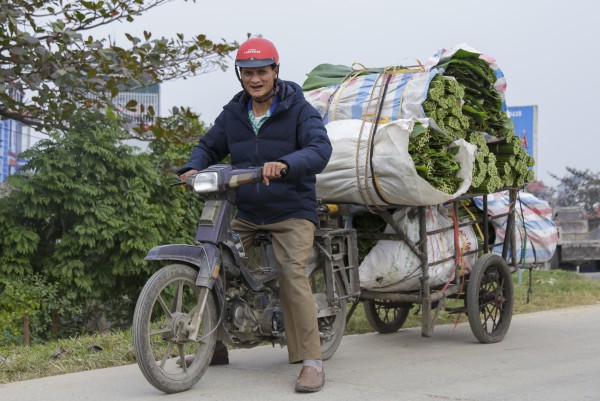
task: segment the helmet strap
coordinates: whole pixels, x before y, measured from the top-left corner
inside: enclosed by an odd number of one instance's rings
[[[254,98],[252,100],[257,103],[264,103],[268,101],[275,96],[276,92],[277,91],[273,90],[272,94],[266,98],[262,100],[258,100]]]
[[[277,83],[277,78],[274,83],[273,90],[270,96],[262,100],[258,100],[253,98],[252,100],[257,103],[263,103],[268,101],[276,95],[279,91],[279,86]]]
[[[241,78],[240,71],[238,66],[235,66],[235,72],[238,80],[242,86],[243,89],[243,83]]]

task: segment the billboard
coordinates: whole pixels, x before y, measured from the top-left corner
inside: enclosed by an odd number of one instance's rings
[[[532,105],[530,106],[518,106],[508,107],[509,116],[514,124],[515,135],[521,138],[523,148],[537,161],[537,149],[538,151],[537,137],[538,105]],[[537,178],[537,164],[533,168]]]

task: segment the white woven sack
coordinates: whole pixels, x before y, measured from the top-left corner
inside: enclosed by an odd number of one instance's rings
[[[361,287],[368,290],[385,292],[412,291],[419,289],[422,272],[420,261],[404,241],[380,240],[371,250],[359,267],[359,275]],[[428,264],[454,256],[455,252],[454,230],[450,229],[439,234],[429,235],[427,240]],[[443,285],[454,278],[455,263],[452,259],[442,263],[428,267],[429,277],[429,284],[433,287]],[[414,243],[419,240],[419,222],[417,213],[404,214],[405,210],[401,209],[394,213],[394,220]],[[446,216],[446,211],[443,206],[427,208],[427,216],[426,220],[427,230],[431,231],[436,229],[453,227],[453,221]],[[471,225],[458,229],[458,237],[460,249],[460,254],[477,248],[477,238]],[[477,258],[477,253],[461,257],[457,271],[470,272]],[[383,233],[394,233],[393,229],[388,226]]]
[[[461,139],[454,142],[459,148],[456,158],[460,166],[459,176],[463,181],[455,193],[449,194],[439,191],[418,175],[408,149],[409,137],[417,120],[427,127],[433,123],[430,119],[395,120],[390,123],[378,126],[376,134],[372,137],[373,124],[359,120],[344,120],[334,121],[326,125],[327,131],[333,147],[333,152],[328,164],[322,173],[317,175],[317,196],[326,202],[363,204],[368,205],[383,205],[387,204],[416,206],[435,205],[443,203],[465,193],[471,185],[472,177],[472,168],[475,157],[476,147]],[[378,192],[373,184],[374,179],[377,183]]]

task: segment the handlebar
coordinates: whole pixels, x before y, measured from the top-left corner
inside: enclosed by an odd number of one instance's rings
[[[226,183],[229,188],[234,188],[243,185],[253,183],[259,183],[263,181],[262,171],[262,167],[254,167],[256,168],[240,169],[236,169],[232,170],[227,173]]]
[[[245,169],[235,169],[229,165],[214,165],[192,176],[188,177],[188,180],[170,184],[170,186],[188,185],[194,181],[189,179],[199,174],[209,172],[216,173],[218,178],[217,179],[220,190],[228,188],[235,188],[245,184],[258,183],[263,181],[263,167],[253,167]],[[283,168],[280,172],[281,177],[287,175],[287,168]]]
[[[254,168],[231,170],[227,175],[231,177],[228,181],[228,185],[230,188],[237,187],[241,185],[252,183],[259,183],[263,181],[263,167],[252,167]],[[280,172],[281,177],[287,175],[287,168],[282,168]]]

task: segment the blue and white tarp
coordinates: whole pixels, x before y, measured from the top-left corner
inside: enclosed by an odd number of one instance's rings
[[[519,192],[515,208],[515,233],[518,265],[524,264],[528,265],[542,263],[549,261],[555,252],[558,241],[558,231],[555,223],[551,220],[552,210],[548,203],[527,192]],[[493,216],[508,213],[510,204],[508,191],[487,195],[488,207],[488,215]],[[502,244],[506,235],[507,217],[492,220],[496,237],[495,244]],[[477,207],[483,210],[483,197],[473,198]],[[493,248],[493,253],[502,254],[503,246],[499,245]],[[512,255],[509,249],[507,258],[511,259]]]

